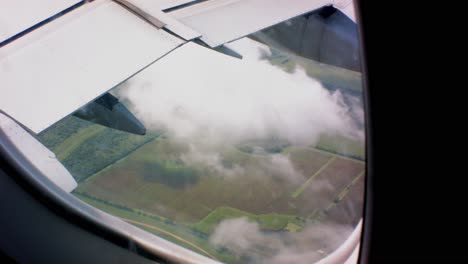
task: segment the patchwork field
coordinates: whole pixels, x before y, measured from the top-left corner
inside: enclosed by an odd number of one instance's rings
[[[355,226],[362,214],[364,183],[363,145],[358,142],[330,137],[321,137],[317,146],[295,146],[280,140],[250,140],[234,146],[227,146],[214,150],[217,154],[213,162],[192,160],[188,157],[191,150],[190,144],[173,139],[166,135],[153,132],[141,137],[103,127],[70,116],[39,135],[39,139],[53,151],[80,184],[73,193],[80,199],[96,207],[119,217],[125,221],[196,252],[229,263],[240,263],[246,260],[224,247],[214,246],[209,240],[215,229],[223,220],[243,217],[258,225],[262,232],[283,234],[300,232],[308,226],[324,222]],[[350,145],[345,153],[335,146],[345,146],[347,141]]]
[[[73,116],[69,116],[37,135],[37,139],[57,155],[57,157],[70,172],[78,183],[82,182],[88,177],[102,170],[158,136],[160,134],[153,131],[144,136],[135,135],[109,128],[86,121]]]
[[[267,214],[271,213],[295,215],[306,218],[316,208],[324,209],[365,167],[361,161],[343,158],[310,148],[291,147],[286,149],[283,155],[288,156],[294,167],[305,177],[299,182],[289,181],[279,172],[275,172],[269,167],[268,156],[248,154],[233,148],[223,153],[222,158],[237,162],[235,164],[244,168],[243,172],[236,175],[222,175],[201,164],[187,164],[179,159],[177,153],[184,150],[184,146],[167,139],[159,138],[152,141],[122,160],[103,171],[91,177],[78,187],[77,191],[89,194],[102,199],[118,202],[132,208],[137,208],[184,223],[193,224],[205,217],[217,208],[230,207],[254,214]]]
[[[104,127],[69,116],[37,136],[39,140],[56,154],[58,158],[71,173],[80,185],[72,192],[76,197],[95,207],[121,218],[125,221],[196,252],[227,263],[244,263],[250,260],[228,248],[213,244],[210,238],[225,219],[244,219],[258,226],[261,232],[283,238],[293,234],[298,234],[314,225],[333,223],[344,226],[355,226],[362,216],[364,200],[365,158],[364,145],[362,141],[335,135],[322,134],[314,145],[297,146],[278,138],[249,139],[237,144],[212,147],[203,145],[203,140],[181,141],[161,132],[148,130],[147,136],[138,136]],[[271,57],[266,57],[271,64],[292,72],[298,66],[304,67],[308,75],[318,78],[330,90],[340,89],[347,97],[359,97],[362,91],[359,73],[324,65],[272,49]],[[266,246],[252,249],[268,256],[270,248]]]
[[[324,221],[353,225],[358,222],[362,214],[364,169],[363,162],[312,148],[292,146],[285,148],[279,155],[289,158],[293,166],[303,177],[299,182],[287,181],[280,173],[272,171],[268,166],[272,154],[262,155],[245,153],[233,147],[222,151],[221,159],[230,161],[230,167],[237,165],[245,169],[237,175],[223,175],[203,164],[187,164],[179,158],[188,148],[182,143],[176,142],[166,137],[158,137],[124,158],[84,181],[74,192],[81,199],[99,208],[125,219],[126,221],[197,252],[228,262],[239,262],[230,252],[212,246],[208,239],[218,224],[225,219],[244,217],[258,224],[262,230],[273,232],[298,232],[308,224]]]

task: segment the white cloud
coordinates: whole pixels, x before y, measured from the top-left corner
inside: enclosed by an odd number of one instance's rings
[[[181,154],[181,160],[188,164],[200,164],[208,167],[215,170],[215,171],[223,176],[233,176],[237,175],[244,174],[244,169],[240,166],[236,164],[233,165],[232,168],[226,168],[222,163],[222,158],[220,154],[217,150],[212,150],[204,148],[200,148],[201,146],[193,143],[189,144],[189,150],[185,153]]]
[[[213,233],[210,237],[210,242],[215,245],[219,246],[223,246],[229,248],[233,253],[238,255],[242,254],[249,249],[255,244],[268,242],[268,240],[265,241],[260,233],[260,229],[257,223],[253,223],[248,221],[246,217],[241,217],[243,218],[230,219],[222,221],[216,228]]]
[[[314,144],[320,134],[324,133],[354,136],[363,134],[355,120],[357,116],[363,116],[354,100],[351,108],[345,104],[343,96],[340,92],[331,92],[323,87],[318,81],[310,77],[299,67],[292,73],[287,73],[261,59],[261,51],[270,52],[251,40],[247,40],[236,46],[244,56],[245,60],[239,60],[190,43],[166,56],[122,85],[118,93],[119,97],[127,99],[131,102],[131,110],[149,129],[164,128],[170,136],[189,145],[189,150],[181,154],[180,158],[185,162],[203,164],[226,176],[244,174],[248,170],[237,165],[227,168],[222,164],[222,152],[226,147],[249,140],[275,137],[300,145]],[[260,262],[269,263],[311,263],[337,247],[351,232],[352,227],[330,224],[309,225],[299,233],[263,233],[257,223],[250,222],[245,218],[222,220],[209,239],[214,245],[227,247],[238,256],[246,256]],[[267,154],[257,169],[270,172],[293,182],[304,182],[304,176],[295,169],[287,155],[281,154]],[[333,187],[327,182],[316,182],[316,186],[325,191]],[[254,148],[255,153],[263,152]]]
[[[260,53],[258,45],[254,45],[252,40],[250,50],[246,43],[242,51],[249,50],[250,54],[245,60],[239,60],[191,43],[187,44],[171,53],[126,82],[121,88],[118,96],[128,98],[132,103],[132,111],[149,127],[164,127],[175,136],[181,138],[201,137],[208,138],[213,142],[234,142],[246,137],[262,137],[274,134],[298,144],[312,144],[320,133],[326,132],[344,134],[352,134],[357,129],[350,115],[350,111],[343,101],[343,97],[339,92],[331,93],[322,87],[319,82],[305,74],[304,70],[299,69],[291,74],[283,71],[254,56],[255,52]]]
[[[305,181],[306,178],[299,172],[295,169],[291,161],[288,156],[281,154],[273,154],[275,155],[271,155],[270,163],[266,166],[268,167],[277,175],[290,182],[294,184],[299,184]]]
[[[227,248],[238,257],[243,256],[260,263],[312,263],[319,260],[340,246],[352,232],[353,228],[350,226],[331,224],[310,224],[300,232],[294,233],[268,233],[262,232],[258,224],[254,222],[250,222],[246,217],[237,218],[224,220],[218,224],[210,238],[210,243],[216,246]]]

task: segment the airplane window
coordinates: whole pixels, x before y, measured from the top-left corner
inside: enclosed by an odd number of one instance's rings
[[[362,219],[366,160],[361,70],[356,24],[345,14],[334,8],[326,7],[267,28],[213,50],[202,43],[190,42],[181,46],[91,103],[39,133],[36,137],[54,153],[79,184],[71,195],[93,206],[151,233],[218,261],[229,263],[309,263],[320,260],[338,249],[352,233]],[[112,114],[101,114],[110,109]]]

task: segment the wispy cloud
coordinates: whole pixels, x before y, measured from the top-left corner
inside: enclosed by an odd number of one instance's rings
[[[164,129],[168,135],[189,146],[179,157],[184,162],[190,164],[201,164],[215,170],[219,175],[230,176],[245,174],[249,169],[236,164],[223,165],[223,154],[227,148],[252,139],[277,138],[298,145],[313,145],[322,133],[343,135],[351,137],[362,136],[362,109],[356,100],[346,103],[343,94],[338,91],[332,92],[326,89],[316,80],[307,75],[299,66],[293,73],[287,73],[261,59],[262,54],[270,51],[252,40],[246,40],[239,48],[245,59],[239,60],[190,43],[175,51],[120,86],[118,96],[131,102],[130,108],[149,129]],[[258,262],[269,263],[311,263],[337,247],[351,232],[351,226],[324,223],[306,226],[301,232],[264,233],[256,223],[249,222],[246,218],[226,219],[219,224],[210,238],[212,245],[225,247],[238,256],[243,256]],[[288,155],[281,153],[274,154],[266,153],[260,148],[256,148],[253,152],[264,156],[257,169],[267,173],[257,173],[281,177],[290,182],[303,182],[306,177],[295,169]],[[326,192],[334,188],[330,182],[324,180],[314,183],[314,187]]]
[[[304,70],[299,69],[291,74],[270,65],[264,61],[250,56],[249,59],[239,60],[193,44],[189,45],[173,52],[125,83],[119,93],[121,97],[128,98],[132,103],[132,110],[149,127],[165,128],[176,137],[183,138],[198,137],[209,138],[211,142],[231,142],[254,137],[259,138],[272,135],[276,135],[295,143],[304,144],[313,144],[320,133],[354,134],[357,129],[349,108],[344,102],[342,94],[338,91],[333,93],[323,88],[319,82],[305,74]],[[249,52],[261,54],[259,46],[252,45]]]
[[[225,247],[238,257],[242,257],[257,263],[312,263],[319,260],[342,244],[351,233],[353,229],[352,226],[332,224],[310,224],[300,232],[292,233],[273,233],[263,232],[257,223],[248,221],[246,217],[237,218],[224,220],[218,224],[210,238],[210,243],[218,247]]]

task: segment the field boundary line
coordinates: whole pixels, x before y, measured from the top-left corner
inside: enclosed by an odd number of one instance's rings
[[[319,175],[323,170],[337,158],[336,156],[333,156],[317,171],[305,182],[295,191],[291,194],[292,198],[296,198],[309,186],[313,179]]]
[[[365,162],[366,161],[354,158],[353,158],[329,151],[321,149],[315,148],[317,147],[309,146],[310,150],[311,148],[312,150],[320,153],[329,155],[338,157],[342,159],[348,160],[360,163],[365,164]]]
[[[365,169],[364,169],[345,187],[344,187],[336,197],[334,200],[338,200],[339,201],[343,200],[346,195],[347,195],[349,191],[356,183],[359,179],[359,178],[363,176],[365,172]],[[337,203],[333,202],[329,204],[325,210],[327,211],[331,209]]]

